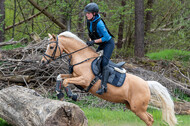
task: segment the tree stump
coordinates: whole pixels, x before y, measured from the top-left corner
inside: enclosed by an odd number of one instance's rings
[[[87,126],[88,124],[87,118],[85,117],[84,113],[77,105],[67,102],[55,100],[48,99],[43,97],[33,90],[31,89],[25,88],[21,86],[14,86],[0,90],[0,117],[7,121],[10,124],[18,126]]]

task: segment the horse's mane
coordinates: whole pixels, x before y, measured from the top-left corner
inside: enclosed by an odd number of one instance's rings
[[[57,36],[63,36],[73,38],[85,44],[86,44],[84,41],[74,34],[69,31],[66,31],[61,33]]]

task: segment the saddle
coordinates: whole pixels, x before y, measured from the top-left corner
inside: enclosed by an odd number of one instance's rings
[[[126,76],[126,70],[123,68],[121,67],[126,63],[124,62],[120,62],[116,64],[110,60],[109,61],[108,66],[109,72],[108,83],[113,85],[117,87],[121,87],[122,86]],[[93,73],[96,77],[97,78],[102,79],[101,68],[101,66],[102,56],[99,57],[94,60],[93,61],[91,65],[91,70],[92,68]]]

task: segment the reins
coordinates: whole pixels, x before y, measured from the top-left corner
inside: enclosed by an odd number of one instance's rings
[[[58,44],[58,38],[57,36],[57,40],[49,43],[49,44],[54,43],[56,43],[56,46],[52,54],[52,56],[48,55],[45,53],[43,54],[44,58],[48,61],[47,63],[51,62],[45,57],[46,56],[52,59],[52,60],[56,60],[67,56],[71,55],[84,49],[89,47],[90,46],[86,46],[82,48],[67,54],[62,55],[61,52],[61,50]],[[89,60],[93,58],[94,58],[96,57],[92,57],[90,58],[89,58],[76,64],[70,66],[72,66],[72,67],[80,64]],[[55,54],[57,50],[57,48],[59,48],[60,54],[60,56],[55,59]]]

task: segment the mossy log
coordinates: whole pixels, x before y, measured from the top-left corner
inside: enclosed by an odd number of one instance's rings
[[[55,100],[48,99],[41,96],[38,93],[31,89],[25,88],[21,86],[14,86],[0,90],[0,117],[7,121],[10,124],[17,126],[87,126],[88,124],[87,118],[85,117],[84,113],[77,105],[67,102]]]

